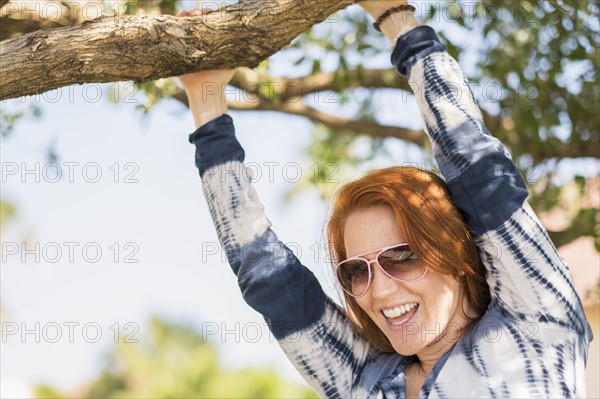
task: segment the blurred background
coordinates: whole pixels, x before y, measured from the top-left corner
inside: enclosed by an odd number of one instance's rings
[[[221,251],[203,196],[192,147],[187,140],[194,127],[182,90],[175,78],[140,84],[127,82],[68,86],[38,95],[1,102],[0,294],[1,306],[0,396],[4,398],[189,397],[315,397],[278,348],[263,319],[243,302],[235,279]],[[390,67],[388,42],[371,28],[369,19],[354,5],[302,34],[289,46],[253,70],[240,68],[227,92],[231,113],[261,200],[277,234],[316,275],[328,294],[339,300],[329,268],[323,233],[332,194],[340,185],[374,168],[406,163],[435,170],[410,87]],[[600,336],[599,297],[600,286],[599,227],[600,189],[598,89],[598,4],[593,1],[501,1],[415,2],[418,16],[437,29],[468,77],[489,129],[508,145],[529,186],[533,205],[569,265],[595,336]],[[205,8],[213,10],[236,1],[0,1],[0,41],[36,30],[75,25],[102,15],[173,14],[182,9]],[[588,397],[600,397],[598,339],[592,341],[588,362]]]

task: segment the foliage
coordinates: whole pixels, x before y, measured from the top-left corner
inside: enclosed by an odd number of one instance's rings
[[[530,187],[531,196],[529,202],[539,213],[559,211],[569,219],[569,225],[560,231],[550,233],[552,240],[558,248],[582,236],[591,236],[594,240],[597,249],[600,253],[600,233],[599,222],[600,214],[597,203],[592,203],[593,191],[598,189],[599,179],[587,180],[581,176],[577,176],[571,181],[562,185],[556,185],[552,176],[545,176]]]
[[[593,16],[599,12],[595,2],[577,0],[537,2],[502,0],[478,3],[453,1],[432,3],[428,11],[423,12],[431,23],[437,25],[452,55],[460,59],[469,75],[481,106],[496,118],[493,133],[509,145],[517,159],[527,153],[536,164],[555,158],[600,155],[587,146],[598,147],[600,125],[597,113],[600,92],[595,80],[599,59],[597,51],[600,35]],[[346,10],[341,23],[318,26],[295,41],[294,48],[302,51],[291,54],[300,54],[294,62],[312,67],[310,74],[321,72],[322,65],[329,64],[340,92],[345,92],[361,83],[348,81],[345,77],[349,70],[362,67],[373,59],[381,58],[389,53],[385,41],[370,34],[367,18]],[[374,104],[369,109],[374,117],[380,104]],[[470,41],[467,37],[478,37],[482,40]],[[453,13],[448,10],[463,10]]]
[[[0,107],[0,137],[8,137],[12,132],[18,120],[25,117],[29,117],[33,119],[40,117],[41,113],[40,108],[34,105],[25,106],[15,110],[7,110],[5,106]]]
[[[494,2],[495,9],[509,18],[497,18],[494,23],[485,24],[481,30],[484,38],[477,66],[481,78],[498,82],[507,95],[499,102],[500,113],[518,123],[519,142],[528,142],[527,148],[536,147],[534,154],[537,161],[552,157],[561,156],[554,147],[566,142],[574,147],[598,143],[599,127],[597,114],[599,90],[596,81],[598,66],[598,46],[600,40],[597,23],[593,21],[599,10],[596,2],[578,0],[537,2],[504,0]],[[509,128],[501,126],[497,133],[501,139],[508,139]],[[460,24],[473,30],[474,26],[463,18],[458,20]],[[478,14],[485,15],[485,7],[478,7]],[[515,146],[516,154],[521,155],[519,147]]]
[[[13,218],[16,214],[16,207],[12,204],[2,199],[0,199],[0,231],[9,220]]]
[[[191,327],[167,322],[158,318],[153,318],[148,329],[150,335],[139,343],[120,342],[116,345],[107,365],[98,378],[90,384],[82,396],[88,398],[213,398],[221,397],[242,398],[316,398],[315,394],[307,388],[285,382],[272,370],[247,370],[231,371],[220,366],[216,348]],[[61,394],[48,387],[42,387],[37,391],[59,399]]]
[[[537,212],[549,211],[556,205],[564,188],[577,183],[583,196],[586,181],[597,173],[597,163],[594,171],[571,168],[574,180],[558,183],[557,170],[563,170],[561,161],[570,158],[599,158],[600,118],[598,114],[600,93],[596,80],[599,60],[600,33],[597,21],[599,5],[592,1],[567,0],[539,1],[494,0],[474,3],[453,0],[446,2],[420,3],[422,17],[437,27],[451,54],[458,58],[470,78],[475,96],[484,111],[487,127],[512,150],[516,163],[521,166],[532,194],[530,200]],[[380,37],[372,35],[368,25],[370,21],[361,14],[348,10],[339,14],[339,23],[323,24],[302,35],[288,51],[291,65],[307,68],[312,75],[328,70],[333,72],[333,80],[341,96],[339,112],[344,110],[345,98],[356,100],[356,117],[378,120],[385,103],[375,100],[379,91],[399,90],[392,84],[379,88],[370,96],[355,96],[356,88],[361,86],[360,78],[351,80],[346,78],[354,71],[369,67],[373,60],[386,58],[389,53],[386,42]],[[385,155],[384,151],[394,139],[372,138],[372,156],[355,156],[348,150],[356,136],[349,137],[329,128],[325,135],[317,134],[308,150],[311,160],[323,163],[337,163],[342,168],[349,164],[359,168],[366,160]],[[572,219],[567,229],[551,235],[558,247],[580,236],[598,237],[599,216],[597,203],[587,208],[578,207],[577,203],[562,205]],[[323,194],[328,193],[322,181],[313,181]],[[399,161],[389,158],[390,165]]]
[[[33,392],[36,398],[51,399],[68,399],[65,395],[54,388],[50,386],[46,385],[40,385],[33,388]]]
[[[144,93],[145,97],[145,103],[136,105],[136,109],[142,111],[146,114],[150,111],[152,107],[163,99],[172,97],[176,92],[176,87],[172,79],[161,79],[156,81],[137,84],[135,84],[136,89]]]
[[[550,211],[558,202],[561,192],[579,175],[586,183],[598,175],[600,128],[599,106],[600,88],[596,83],[599,64],[600,28],[598,24],[599,4],[593,0],[450,0],[439,2],[416,1],[419,17],[436,28],[451,54],[458,59],[470,80],[475,97],[484,112],[484,120],[490,131],[511,149],[516,163],[521,167],[532,194],[530,200],[537,212]],[[388,41],[370,27],[371,21],[358,7],[349,7],[301,35],[289,46],[256,69],[258,80],[256,110],[280,111],[306,116],[316,122],[312,143],[307,149],[310,165],[335,165],[342,179],[374,166],[392,165],[408,153],[414,154],[414,146],[393,137],[379,136],[377,127],[415,127],[416,112],[390,111],[389,103],[400,103],[399,110],[407,109],[410,98],[406,85],[394,72],[390,74]],[[598,236],[598,204],[589,207],[564,209],[572,218],[572,223],[553,237],[559,246],[579,236]],[[196,7],[200,3],[183,0],[127,0],[118,9],[123,13],[175,14],[176,10]],[[147,114],[158,101],[172,97],[185,103],[185,97],[171,79],[164,79],[135,86],[145,94],[147,100],[137,108]],[[301,98],[309,107],[300,108],[276,89],[277,75],[308,82],[311,90]],[[288,199],[307,188],[316,188],[321,196],[328,197],[332,189],[327,169],[321,168],[288,194]],[[349,121],[368,121],[373,128],[335,128],[325,119],[314,118],[314,110]],[[326,74],[329,83],[315,90],[310,82]],[[432,159],[425,143],[412,141],[422,147],[421,159]],[[381,68],[378,80],[367,72]],[[390,151],[400,143],[407,149],[400,151]],[[12,127],[19,115],[7,117]],[[568,178],[556,179],[557,170]]]

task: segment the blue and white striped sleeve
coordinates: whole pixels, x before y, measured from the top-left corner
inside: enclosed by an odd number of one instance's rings
[[[345,398],[350,396],[369,353],[369,346],[364,339],[354,334],[346,317],[334,302],[326,296],[316,278],[275,235],[251,183],[250,172],[243,164],[244,152],[236,138],[232,118],[226,114],[200,127],[188,140],[196,145],[196,164],[199,169],[205,195],[222,246],[226,252],[228,260],[237,277],[245,301],[264,316],[274,336],[292,362],[315,391],[322,397]]]
[[[431,27],[420,26],[399,37],[392,55],[392,62],[400,73],[408,77],[421,111],[424,127],[432,142],[434,155],[440,170],[446,181],[456,206],[461,210],[468,226],[477,238],[482,258],[488,272],[488,281],[492,296],[492,306],[497,305],[515,317],[547,326],[573,329],[581,335],[591,333],[567,266],[559,256],[545,229],[526,202],[528,194],[525,184],[506,147],[489,133],[484,125],[482,115],[473,97],[472,92],[457,62],[448,54]]]

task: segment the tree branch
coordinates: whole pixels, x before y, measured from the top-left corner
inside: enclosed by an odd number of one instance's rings
[[[300,78],[283,78],[261,75],[251,69],[245,68],[239,68],[231,84],[252,94],[261,95],[261,88],[266,88],[282,102],[288,101],[296,97],[300,97],[324,91],[331,91],[339,93],[348,88],[386,88],[397,89],[412,92],[407,79],[400,75],[393,68],[377,70],[359,68],[348,71],[343,77],[350,85],[339,83],[342,77],[338,74],[321,72]]]
[[[429,142],[425,137],[424,132],[420,132],[416,135],[407,132],[414,132],[397,127],[380,125],[372,122],[368,125],[358,124],[348,124],[345,119],[338,120],[328,114],[317,114],[318,111],[310,107],[294,107],[289,104],[297,103],[300,98],[323,91],[343,92],[343,87],[334,83],[335,77],[333,73],[320,73],[295,79],[274,77],[260,74],[250,68],[238,68],[231,85],[245,91],[251,99],[244,104],[231,104],[231,108],[236,110],[275,111],[308,117],[315,122],[324,123],[333,128],[346,130],[358,134],[368,134],[374,137],[396,137],[423,146],[428,146]],[[570,143],[555,142],[551,147],[522,140],[512,119],[490,114],[482,110],[484,122],[488,129],[510,147],[518,150],[518,154],[526,153],[531,155],[536,163],[550,157],[565,158],[576,158],[584,156],[599,158],[597,147],[581,141]],[[384,70],[350,70],[351,76],[361,76],[363,80],[347,87],[390,88],[411,91],[406,79],[398,74],[393,68]]]
[[[244,68],[239,68],[232,83],[236,87],[275,103],[292,101],[296,97],[301,97],[323,91],[331,91],[339,93],[348,88],[359,88],[357,87],[395,89],[412,92],[407,80],[393,68],[378,70],[364,69],[360,68],[349,70],[343,78],[351,84],[335,83],[340,81],[340,77],[333,73],[320,73],[295,79],[279,78],[259,74],[255,71]],[[519,133],[517,124],[510,118],[498,115],[492,115],[482,110],[483,119],[486,126],[491,132],[519,154],[526,153],[532,156],[537,163],[549,158],[556,157],[560,159],[565,158],[591,157],[598,158],[600,154],[597,146],[574,135],[571,138],[571,142],[566,143],[555,140],[549,145],[524,139]]]
[[[302,97],[324,91],[332,91],[340,94],[345,88],[374,88],[397,89],[412,93],[412,89],[406,78],[398,74],[394,68],[377,70],[359,68],[348,71],[350,85],[346,86],[335,83],[337,79],[336,73],[319,73],[294,79],[273,77],[266,75],[260,75],[254,70],[247,68],[238,68],[230,85],[272,102],[276,99],[282,102],[292,101],[296,97]],[[503,120],[498,116],[494,116],[482,110],[485,125],[492,131],[498,131],[502,126],[514,125],[507,120]]]
[[[243,101],[228,101],[228,108],[232,110],[243,111],[267,111],[278,112],[305,117],[316,123],[322,123],[333,129],[356,135],[363,134],[378,138],[384,138],[393,137],[424,147],[430,145],[424,132],[404,128],[396,126],[383,125],[372,121],[356,120],[338,117],[318,110],[309,106],[299,97],[295,101],[278,104],[275,104],[259,97],[253,99],[246,99]],[[179,90],[172,97],[188,107],[188,101],[184,90]]]
[[[50,1],[38,0],[36,1],[14,1],[4,8],[0,6],[0,41],[19,35],[39,30],[77,25],[85,21],[98,16],[104,8],[103,0],[93,0],[87,1],[83,4],[80,2]]]
[[[0,42],[0,100],[34,94],[76,83],[109,82],[129,80],[140,82],[202,70],[232,68],[242,66],[253,67],[291,42],[296,36],[335,12],[353,3],[353,0],[242,0],[236,4],[203,16],[183,18],[168,16],[132,16],[115,18],[105,17],[86,22],[79,26],[37,31]]]

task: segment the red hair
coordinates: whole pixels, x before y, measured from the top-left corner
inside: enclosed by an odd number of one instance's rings
[[[485,278],[486,271],[481,261],[474,240],[458,210],[454,205],[444,181],[435,174],[418,168],[398,166],[374,171],[360,179],[345,185],[335,195],[332,214],[327,227],[327,234],[329,250],[334,265],[347,258],[344,242],[344,228],[346,220],[354,211],[375,206],[389,206],[407,242],[414,243],[413,252],[431,269],[441,273],[453,275],[461,284],[464,296],[479,317],[469,320],[471,324],[484,314],[490,302],[490,290]],[[378,349],[388,352],[395,352],[389,340],[357,303],[355,299],[344,292],[346,309],[351,319],[362,334]]]

